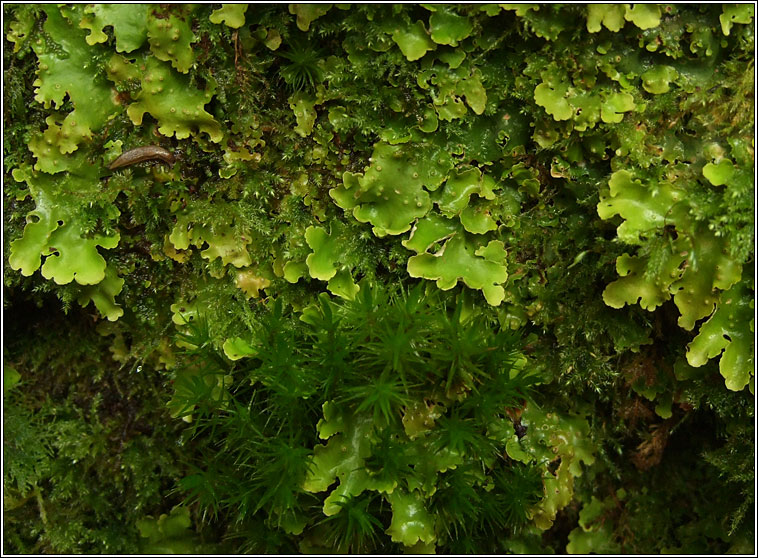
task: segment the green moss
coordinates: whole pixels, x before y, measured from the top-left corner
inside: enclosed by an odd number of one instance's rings
[[[6,313],[15,325],[6,344],[5,544],[15,552],[356,553],[753,552],[750,502],[753,374],[754,107],[752,6],[622,5],[144,5],[37,6],[5,5],[4,217]],[[176,162],[143,161],[111,172],[107,167],[123,152],[153,144],[172,152]]]

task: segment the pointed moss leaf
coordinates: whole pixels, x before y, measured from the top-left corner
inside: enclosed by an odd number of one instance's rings
[[[735,172],[735,168],[732,162],[728,159],[724,159],[717,164],[711,163],[707,163],[704,167],[702,172],[712,185],[719,186],[727,184],[733,176]]]
[[[406,546],[413,546],[420,541],[427,544],[433,543],[436,539],[434,528],[434,518],[426,509],[423,498],[419,492],[415,491],[410,493],[397,489],[387,496],[392,509],[392,518],[390,526],[385,533],[390,535],[393,542],[401,543]]]
[[[618,123],[622,121],[625,112],[636,110],[633,96],[628,93],[613,93],[606,96],[601,105],[601,117],[604,123]]]
[[[460,225],[456,223],[457,230],[435,254],[421,253],[408,259],[407,269],[410,276],[435,280],[438,287],[443,290],[452,289],[460,279],[470,288],[482,290],[488,303],[494,306],[500,305],[504,297],[504,290],[502,286],[508,278],[505,262],[506,254],[502,242],[492,240],[485,247],[468,238]],[[419,236],[417,241],[410,240],[412,246],[419,247],[427,240]],[[435,226],[434,230],[440,230],[441,226]],[[422,231],[426,234],[427,226]]]
[[[257,355],[258,351],[242,338],[238,337],[234,337],[225,340],[222,347],[225,355],[231,360],[235,361],[240,359]]]
[[[419,20],[408,28],[398,28],[392,33],[392,38],[409,61],[414,61],[420,59],[429,51],[436,49],[437,45],[431,40],[424,26],[422,21]]]
[[[469,36],[473,29],[473,25],[467,17],[455,14],[448,6],[440,5],[438,10],[431,15],[429,20],[431,36],[432,40],[438,44],[457,46],[458,42]]]
[[[649,236],[672,221],[674,217],[671,212],[673,206],[683,199],[684,193],[670,185],[665,183],[659,184],[652,183],[645,185],[630,172],[626,170],[619,170],[612,174],[609,182],[610,190],[610,196],[600,201],[597,207],[598,215],[603,219],[609,219],[615,215],[619,215],[626,220],[617,229],[618,238],[627,243],[637,244],[641,243],[641,236]]]
[[[624,16],[626,20],[631,22],[638,27],[643,30],[657,27],[660,23],[661,11],[659,5],[651,4],[643,4],[637,3],[630,6],[626,4],[626,11]]]
[[[212,23],[217,24],[223,23],[233,29],[240,29],[245,23],[245,13],[249,5],[245,4],[222,4],[222,7],[212,12],[209,19]]]
[[[168,65],[150,57],[141,66],[143,73],[141,90],[132,97],[136,100],[127,109],[128,114],[134,124],[142,124],[144,114],[148,113],[158,121],[160,133],[169,137],[174,136],[178,139],[188,138],[193,134],[206,133],[212,142],[220,142],[223,136],[221,126],[204,108],[213,96],[212,90],[200,91],[191,86],[189,78],[175,73]]]
[[[681,313],[678,324],[685,329],[692,330],[696,321],[710,314],[719,298],[716,289],[727,290],[741,279],[742,265],[728,255],[724,240],[705,228],[698,230],[692,245],[687,252],[687,266],[681,278],[670,286],[670,290],[674,295],[674,301]]]
[[[116,303],[115,298],[121,291],[125,280],[117,275],[115,268],[107,266],[104,279],[96,285],[86,286],[81,288],[81,292],[78,296],[77,301],[81,306],[85,307],[92,301],[99,312],[99,313],[109,321],[115,321],[125,313],[122,308]]]
[[[724,4],[722,7],[722,13],[719,17],[721,25],[722,31],[724,35],[728,36],[734,23],[746,24],[750,24],[754,16],[755,6],[752,4]]]
[[[453,164],[451,156],[442,148],[426,143],[401,144],[394,146],[379,141],[375,146],[370,165],[363,175],[348,173],[343,174],[343,186],[330,190],[330,195],[342,209],[352,209],[354,217],[361,222],[372,224],[376,236],[397,235],[409,230],[414,219],[426,215],[432,205],[427,190],[436,190],[445,179]]]
[[[170,63],[173,68],[182,73],[187,74],[194,62],[194,52],[192,44],[196,39],[190,27],[190,18],[186,12],[179,16],[172,14],[167,16],[161,12],[162,7],[152,7],[151,16],[148,20],[148,38],[151,50],[154,56],[159,60]]]
[[[709,360],[721,354],[719,366],[721,374],[725,379],[727,388],[733,391],[740,391],[751,381],[754,373],[754,356],[753,335],[751,323],[754,314],[753,307],[754,295],[744,282],[736,285],[728,291],[722,294],[716,311],[701,327],[699,333],[687,347],[687,360],[691,366],[700,367]]]
[[[340,269],[329,281],[327,285],[327,289],[334,294],[346,300],[354,300],[356,295],[360,290],[360,286],[355,283],[349,270],[345,269]]]
[[[296,23],[299,30],[306,32],[308,31],[311,23],[328,12],[331,8],[333,4],[290,4],[288,8],[291,15],[296,15]]]
[[[670,82],[677,78],[679,74],[675,68],[665,65],[658,65],[645,72],[641,75],[643,88],[648,92],[654,94],[660,94],[667,93],[670,89]]]
[[[87,43],[91,45],[107,42],[108,36],[102,31],[105,26],[112,26],[114,35],[116,39],[116,51],[128,53],[140,48],[147,39],[148,4],[92,4],[85,7],[85,13],[90,15],[84,17],[79,26],[90,30],[90,35],[86,37]]]
[[[611,31],[617,32],[624,26],[625,22],[624,18],[626,10],[624,4],[589,4],[587,7],[587,30],[592,33],[598,33],[601,29],[601,24]]]

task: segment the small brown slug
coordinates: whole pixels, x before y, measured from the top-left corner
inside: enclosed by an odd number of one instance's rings
[[[109,165],[109,169],[113,170],[138,163],[151,160],[159,160],[169,165],[173,165],[175,161],[174,155],[164,148],[157,146],[145,146],[132,149],[124,153]]]

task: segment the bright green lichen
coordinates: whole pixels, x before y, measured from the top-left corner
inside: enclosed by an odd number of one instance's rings
[[[296,20],[298,29],[304,32],[308,31],[312,22],[324,15],[331,9],[332,5],[330,4],[289,4],[289,13],[297,16]]]
[[[420,541],[426,544],[432,544],[436,538],[434,532],[434,523],[433,519],[424,506],[423,497],[417,492],[406,493],[400,490],[395,490],[388,497],[393,513],[392,522],[386,532],[390,535],[393,541],[401,543],[407,547],[412,546]]]
[[[432,144],[417,143],[394,146],[380,142],[375,145],[370,165],[363,174],[345,172],[343,186],[331,189],[329,194],[341,208],[351,211],[358,221],[372,224],[376,236],[397,235],[409,230],[414,219],[425,215],[432,206],[428,191],[435,191],[445,179],[452,166],[452,159],[446,151]]]
[[[5,545],[14,553],[355,553],[437,552],[449,554],[548,553],[752,553],[753,423],[753,364],[754,160],[753,5],[333,5],[8,5],[3,7],[9,49],[4,53],[6,312],[15,319],[5,343],[4,365],[23,379],[5,393]],[[146,161],[111,172],[106,167],[128,149],[157,144],[175,153],[175,165]]]
[[[167,136],[174,136],[178,139],[188,138],[192,134],[206,133],[212,142],[220,142],[223,135],[220,124],[203,108],[213,96],[213,89],[209,87],[206,91],[197,90],[190,85],[189,79],[174,73],[168,65],[150,57],[140,67],[142,74],[140,91],[133,96],[135,102],[128,106],[127,112],[133,123],[138,125],[142,124],[144,114],[148,113],[159,122],[159,132]]]
[[[611,31],[616,32],[620,30],[625,24],[625,15],[626,11],[624,5],[614,4],[591,4],[587,6],[587,30],[592,33],[598,33],[601,29],[601,24]]]
[[[660,24],[661,12],[659,5],[645,4],[638,3],[631,6],[626,5],[626,11],[624,16],[626,20],[631,22],[639,28],[644,30],[656,27]]]
[[[397,29],[392,33],[392,38],[409,61],[413,61],[421,58],[429,51],[436,49],[436,45],[430,38],[424,26],[422,21],[418,20],[407,29]]]
[[[443,215],[450,218],[460,214],[469,204],[470,198],[474,194],[487,200],[494,200],[496,195],[494,190],[498,186],[489,175],[483,175],[479,169],[473,168],[463,171],[457,171],[449,177],[444,186],[435,196],[434,200]]]
[[[752,379],[754,372],[754,353],[751,341],[753,337],[754,328],[753,317],[754,298],[749,291],[749,286],[742,282],[722,294],[715,312],[702,326],[696,338],[688,345],[687,360],[691,366],[697,367],[702,366],[709,360],[721,354],[719,366],[722,375],[725,379],[727,388],[734,391],[742,390]]]
[[[158,60],[170,62],[172,67],[183,73],[187,73],[194,62],[195,57],[192,44],[196,39],[190,28],[188,21],[189,14],[185,12],[180,16],[172,14],[166,17],[156,8],[152,8],[151,16],[148,20],[148,37],[151,50],[153,54]],[[187,9],[190,13],[193,7],[189,5]]]
[[[743,267],[727,255],[723,242],[708,231],[698,230],[692,242],[685,251],[687,265],[681,279],[671,285],[670,289],[674,296],[674,301],[681,313],[678,324],[685,329],[689,330],[693,329],[696,321],[711,314],[718,297],[717,289],[726,290],[739,281]]]
[[[319,429],[328,428],[321,436],[329,439],[328,445],[318,445],[314,451],[313,465],[304,484],[304,489],[309,492],[320,492],[328,489],[335,479],[339,480],[337,487],[331,491],[328,497],[324,500],[323,511],[326,516],[334,515],[340,511],[339,502],[343,499],[360,495],[365,490],[377,489],[378,485],[369,476],[364,466],[365,459],[369,454],[369,431],[372,425],[371,419],[366,417],[357,417],[337,427],[329,428],[328,424],[322,425]],[[386,491],[391,487],[384,487]]]
[[[318,101],[301,92],[299,92],[290,97],[289,104],[296,118],[297,124],[293,130],[303,137],[305,137],[311,134],[317,115],[315,107]]]
[[[645,310],[652,311],[670,298],[670,286],[680,275],[680,266],[685,259],[683,252],[685,245],[683,241],[677,241],[672,245],[671,249],[666,251],[663,259],[657,263],[655,273],[651,275],[647,272],[648,260],[626,254],[620,255],[616,262],[616,270],[621,278],[609,284],[603,292],[603,299],[606,304],[614,308],[621,308],[627,304],[639,304]]]
[[[246,247],[253,240],[243,226],[234,226],[227,224],[215,227],[199,223],[198,218],[189,213],[184,213],[177,216],[176,222],[169,236],[169,240],[177,250],[186,250],[192,245],[198,248],[202,247],[207,243],[208,247],[201,252],[201,256],[210,262],[220,257],[223,265],[232,265],[238,268],[246,267],[252,263],[250,255]]]
[[[665,226],[676,222],[676,204],[684,198],[684,193],[666,183],[658,184],[652,183],[644,185],[640,179],[635,179],[633,174],[626,170],[621,170],[612,174],[609,182],[610,190],[610,197],[600,202],[597,207],[598,214],[603,219],[608,219],[615,215],[619,215],[626,220],[617,229],[618,237],[623,241],[629,243],[639,243],[644,236],[649,236]]]
[[[92,54],[83,32],[56,8],[48,8],[44,28],[49,38],[46,42],[39,38],[32,45],[39,61],[34,98],[46,108],[62,107],[67,94],[75,109],[61,119],[48,120],[49,127],[40,138],[34,140],[31,148],[38,160],[37,169],[46,172],[59,172],[54,160],[60,159],[59,154],[73,152],[83,141],[92,137],[92,133],[100,129],[116,112],[116,105],[106,80],[96,73],[91,61]],[[78,17],[78,12],[67,12],[72,20]]]
[[[502,242],[493,240],[485,245],[481,241],[472,239],[459,224],[436,215],[431,215],[425,219],[419,221],[408,240],[402,243],[419,254],[409,258],[407,268],[409,275],[436,281],[437,286],[443,290],[452,289],[460,279],[470,288],[482,290],[488,303],[495,306],[499,305],[504,297],[503,283],[507,280],[508,275],[505,263],[506,253]],[[432,254],[428,252],[430,245],[444,240],[444,244]]]
[[[327,288],[333,293],[348,299],[353,299],[360,288],[353,281],[349,270],[339,265],[344,251],[344,238],[342,225],[338,222],[333,222],[328,233],[321,227],[308,227],[305,232],[305,238],[308,245],[314,252],[307,256],[306,262],[310,276],[323,281],[329,281]]]
[[[755,6],[748,4],[725,4],[722,8],[723,12],[719,17],[723,34],[729,36],[734,23],[746,24],[750,24],[754,16]]]
[[[733,176],[735,172],[734,164],[728,159],[724,159],[717,164],[711,163],[707,163],[703,168],[703,174],[713,186],[721,186],[727,184]]]
[[[106,42],[108,38],[107,34],[103,32],[104,27],[109,26],[113,27],[113,33],[116,38],[116,51],[128,53],[140,48],[147,39],[147,25],[149,5],[145,4],[137,5],[109,4],[96,4],[85,7],[85,15],[79,25],[82,28],[90,30],[90,34],[85,38],[89,45]]]
[[[665,65],[661,65],[652,68],[641,75],[643,88],[649,93],[656,94],[660,94],[667,93],[670,89],[670,82],[676,79],[679,75],[675,68]]]
[[[110,234],[94,233],[86,220],[83,210],[90,202],[86,199],[99,190],[98,169],[88,163],[83,153],[76,156],[76,170],[68,173],[61,178],[33,172],[30,168],[15,169],[13,175],[17,181],[27,183],[29,192],[36,203],[36,209],[29,213],[23,237],[11,242],[9,263],[13,269],[20,270],[23,275],[30,275],[42,266],[42,276],[59,284],[66,284],[75,280],[81,285],[95,285],[105,278],[106,261],[97,250],[98,246],[107,249],[116,248],[120,237],[116,231]],[[118,210],[111,208],[112,217],[118,217]],[[45,257],[44,265],[41,257]]]
[[[442,5],[437,5],[431,15],[429,21],[431,36],[432,40],[438,44],[456,46],[472,32],[473,26],[467,17],[458,15],[448,6]]]
[[[586,420],[581,417],[566,418],[551,412],[547,412],[530,405],[522,415],[522,424],[527,427],[526,435],[521,439],[520,444],[529,461],[535,460],[539,463],[546,463],[560,458],[560,463],[555,473],[549,473],[543,478],[544,488],[544,496],[531,512],[537,528],[548,529],[552,524],[558,511],[565,507],[572,499],[574,488],[574,479],[582,475],[582,463],[586,466],[592,465],[595,460],[594,454],[596,450],[588,435],[589,426]]]
[[[248,4],[222,4],[222,7],[212,12],[209,19],[212,23],[219,24],[223,23],[233,29],[240,29],[245,23],[245,13],[248,8]]]
[[[81,292],[77,299],[80,305],[86,306],[92,301],[102,316],[106,317],[110,321],[115,321],[124,314],[123,309],[116,302],[115,297],[120,294],[125,281],[123,278],[118,277],[117,273],[113,267],[107,266],[105,272],[105,278],[96,285],[82,287]]]
[[[467,111],[463,98],[475,114],[483,114],[486,105],[487,95],[482,83],[482,77],[479,69],[473,69],[468,65],[462,65],[454,69],[447,66],[436,64],[431,68],[420,72],[417,78],[418,85],[423,89],[429,90],[435,108],[441,120],[448,121],[463,117]]]

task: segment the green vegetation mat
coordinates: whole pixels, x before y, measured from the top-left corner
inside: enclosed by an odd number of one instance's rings
[[[430,5],[268,4],[4,4],[4,391],[3,395],[4,551],[12,553],[754,553],[754,4],[526,4]]]

